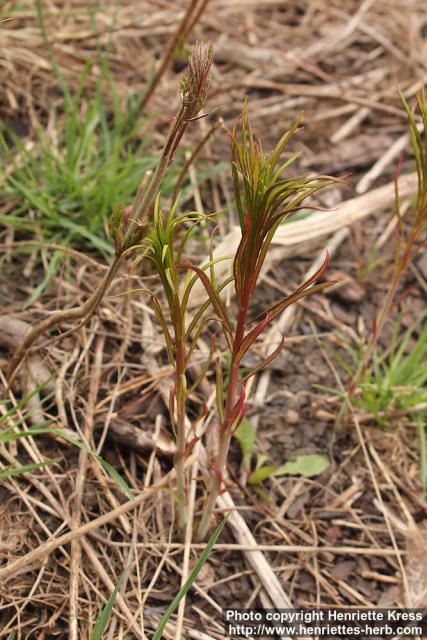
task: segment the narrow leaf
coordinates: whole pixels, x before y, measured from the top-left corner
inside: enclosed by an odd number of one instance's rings
[[[179,603],[189,590],[195,581],[202,568],[206,562],[224,527],[227,521],[227,516],[220,524],[215,531],[202,553],[190,575],[182,587],[177,595],[169,606],[166,612],[162,618],[157,628],[153,637],[153,640],[161,640],[163,632],[168,622]]]
[[[246,395],[244,386],[242,386],[241,394],[237,401],[231,410],[229,415],[226,421],[222,424],[221,428],[221,432],[231,429],[234,424],[239,418],[243,419],[245,410],[245,399]]]
[[[243,340],[237,353],[236,356],[237,361],[240,361],[245,354],[265,328],[268,324],[270,320],[269,314],[267,312],[264,319],[253,329],[249,332]]]
[[[242,378],[240,382],[243,384],[246,383],[249,378],[258,373],[271,363],[280,353],[284,345],[285,338],[283,334],[281,340],[276,349],[267,357],[259,364]]]
[[[34,427],[21,432],[6,431],[0,434],[0,441],[6,442],[38,435],[55,435],[64,439],[80,449],[85,451],[98,461],[121,491],[123,491],[130,500],[135,499],[129,487],[125,481],[115,469],[101,457],[97,455],[94,451],[79,440],[70,435],[69,433],[63,430],[49,427]]]
[[[223,302],[207,276],[203,270],[190,263],[184,263],[177,265],[177,268],[184,268],[192,270],[198,275],[203,284],[215,310],[218,316],[221,320],[230,340],[233,332],[232,331],[230,323]]]
[[[108,625],[114,605],[117,596],[123,581],[124,573],[117,583],[114,589],[105,605],[101,611],[97,619],[93,628],[90,640],[102,640],[103,637]]]
[[[46,461],[39,463],[34,463],[23,465],[19,467],[9,466],[2,470],[0,470],[0,479],[3,479],[9,477],[21,475],[25,474],[34,470],[42,468],[55,463],[61,459],[57,458],[52,460]]]
[[[319,292],[326,289],[335,284],[335,281],[331,281],[316,285],[306,290],[302,290],[298,293],[294,293],[272,307],[268,311],[269,316],[271,321],[278,317],[286,308],[295,303],[299,300]],[[253,320],[254,321],[258,320],[259,316]]]
[[[163,313],[160,305],[157,299],[154,295],[150,295],[150,300],[153,306],[153,309],[157,319],[161,326],[163,334],[165,340],[166,348],[169,360],[173,367],[175,361],[173,343],[166,320]]]

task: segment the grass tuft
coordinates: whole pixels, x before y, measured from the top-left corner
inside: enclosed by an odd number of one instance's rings
[[[98,82],[94,96],[84,102],[82,97],[83,87],[68,101],[64,101],[64,111],[62,115],[55,113],[54,120],[56,124],[53,134],[40,127],[35,131],[35,144],[29,151],[22,140],[11,130],[5,128],[0,134],[0,152],[3,157],[0,169],[0,178],[5,196],[18,202],[12,215],[0,215],[0,222],[35,233],[54,242],[94,248],[105,255],[112,255],[112,248],[106,237],[106,220],[117,203],[129,205],[136,194],[142,175],[155,167],[156,159],[147,149],[148,140],[140,140],[139,133],[142,122],[138,114],[138,101],[135,96],[129,98],[124,111],[120,108],[113,84],[109,84],[114,111],[109,115],[105,102],[104,90],[108,79],[108,71],[103,64],[104,74]],[[173,189],[173,172],[162,186],[166,194]],[[29,215],[31,210],[36,213],[33,217]]]

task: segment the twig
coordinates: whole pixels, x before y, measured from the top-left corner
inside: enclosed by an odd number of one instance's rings
[[[198,20],[206,5],[209,0],[203,0],[198,11],[199,0],[190,0],[186,11],[180,24],[173,34],[170,40],[162,60],[142,100],[139,111],[143,112],[167,68],[181,40],[185,38]]]
[[[123,255],[117,255],[107,272],[98,288],[92,294],[85,303],[72,309],[60,310],[55,311],[45,319],[37,323],[30,329],[22,343],[13,356],[10,363],[8,373],[9,385],[13,382],[17,368],[19,367],[27,352],[36,340],[40,336],[51,328],[63,322],[68,321],[83,319],[83,324],[87,322],[96,311],[104,295],[109,288],[119,270],[123,259]]]
[[[205,145],[223,123],[222,119],[220,118],[211,126],[203,137],[199,142],[191,154],[186,160],[179,176],[176,183],[171,201],[175,202],[179,194],[182,185],[189,168],[194,162]]]
[[[241,542],[254,548],[250,553],[245,553],[245,558],[248,564],[253,568],[270,599],[274,608],[281,609],[293,609],[292,604],[285,592],[280,582],[263,553],[257,549],[257,544],[249,528],[239,512],[235,510],[235,506],[229,492],[217,497],[217,504],[221,509],[230,510],[228,524],[232,529],[237,539]]]

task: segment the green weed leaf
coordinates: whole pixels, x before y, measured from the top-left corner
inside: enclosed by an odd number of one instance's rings
[[[0,434],[0,442],[5,442],[12,441],[39,435],[55,435],[64,439],[80,449],[85,451],[97,460],[117,486],[131,501],[135,499],[129,487],[125,481],[115,469],[101,457],[96,454],[92,449],[88,447],[82,442],[64,430],[41,426],[37,426],[21,432],[6,430]]]
[[[300,455],[277,468],[274,474],[276,476],[289,475],[293,476],[296,475],[300,475],[308,478],[316,476],[321,474],[329,467],[330,463],[326,457],[316,454],[309,455]]]
[[[18,467],[13,466],[9,466],[4,469],[0,470],[0,480],[8,477],[12,477],[25,474],[32,471],[51,465],[59,461],[61,459],[57,458],[52,460],[45,461],[41,463],[33,463],[25,465]]]
[[[248,483],[252,485],[260,484],[261,483],[268,478],[274,475],[277,469],[277,467],[273,465],[267,465],[261,467],[257,469],[250,475],[248,479]]]
[[[249,476],[248,480],[249,484],[254,485],[259,484],[268,478],[274,476],[291,475],[289,476],[300,475],[309,478],[319,475],[329,467],[330,463],[326,457],[316,454],[309,455],[300,455],[293,459],[278,467],[271,465],[262,466],[257,469]]]
[[[251,422],[247,418],[243,418],[242,422],[238,428],[235,432],[235,436],[239,442],[241,449],[243,457],[243,466],[249,471],[251,458],[254,452],[256,439],[256,433],[254,428]]]

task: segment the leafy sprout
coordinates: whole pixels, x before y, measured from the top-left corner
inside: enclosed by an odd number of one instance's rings
[[[253,319],[249,318],[252,296],[276,230],[289,215],[299,210],[305,198],[337,180],[328,176],[312,177],[304,176],[296,177],[286,176],[285,172],[299,155],[293,155],[283,163],[281,158],[298,127],[298,121],[284,134],[271,152],[266,155],[260,142],[255,140],[249,118],[247,101],[240,115],[231,132],[231,169],[236,205],[238,209],[241,237],[233,262],[233,280],[238,310],[235,322],[230,321],[229,312],[223,306],[218,289],[205,273],[193,266],[189,267],[198,274],[223,327],[230,351],[230,360],[226,393],[220,364],[216,365],[217,387],[217,406],[220,419],[218,453],[216,460],[212,460],[207,495],[198,531],[199,538],[204,538],[208,530],[210,517],[217,497],[225,489],[223,480],[231,437],[241,425],[245,415],[245,383],[250,376],[262,370],[281,352],[283,339],[273,353],[248,374],[241,371],[241,360],[275,318],[279,316],[288,306],[303,298],[328,287],[331,283],[314,284],[328,267],[329,255],[320,268],[288,296],[270,307]]]
[[[283,177],[283,173],[295,162],[299,154],[294,154],[285,162],[280,164],[281,158],[298,128],[299,120],[284,134],[270,154],[265,155],[260,141],[254,139],[248,113],[248,106],[246,101],[241,116],[234,125],[231,137],[231,164],[235,198],[239,216],[242,238],[234,260],[234,274],[236,293],[239,304],[244,304],[245,300],[252,292],[256,284],[270,245],[278,226],[292,213],[298,211],[303,201],[309,196],[331,183],[333,179],[329,177]],[[245,277],[248,273],[252,274],[250,278]]]

